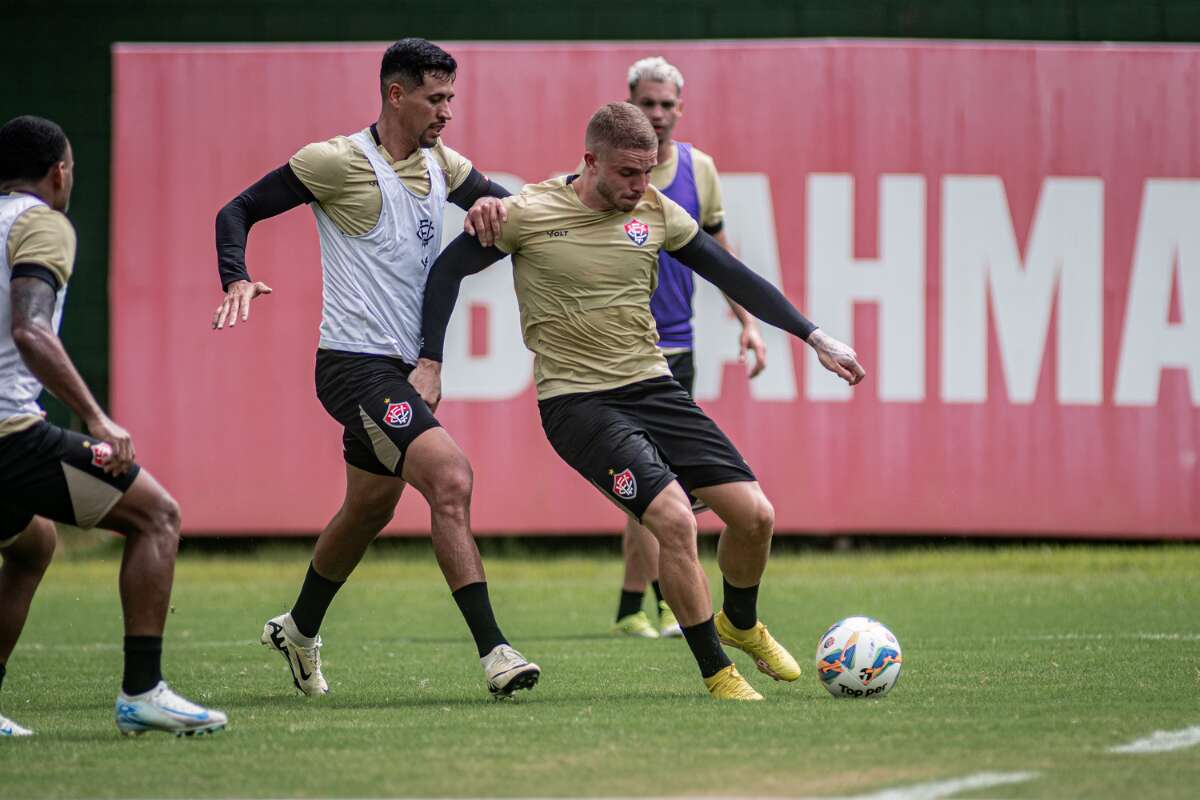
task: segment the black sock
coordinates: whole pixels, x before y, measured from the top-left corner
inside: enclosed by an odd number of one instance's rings
[[[338,590],[344,585],[345,581],[334,581],[326,578],[317,573],[312,563],[310,563],[301,591],[290,613],[297,630],[305,637],[316,637],[326,612]]]
[[[4,663],[0,663],[0,688],[2,688],[4,678],[6,674],[6,666]]]
[[[712,616],[705,621],[691,627],[682,627],[683,634],[699,666],[702,677],[709,678],[732,663],[721,646]]]
[[[162,636],[124,636],[124,673],[121,690],[127,695],[141,694],[154,688],[162,679],[161,666]]]
[[[452,594],[469,627],[476,644],[479,656],[483,657],[500,644],[508,643],[498,626],[491,607],[486,582],[477,582],[462,587]]]
[[[656,597],[657,604],[664,602],[664,597],[662,593],[659,581],[655,580],[651,584],[653,590]]]
[[[759,585],[743,588],[734,587],[728,581],[723,578],[724,595],[723,604],[723,610],[726,616],[735,627],[741,630],[748,630],[754,628],[757,623],[757,597]]]
[[[622,589],[616,620],[618,621],[630,615],[635,614],[642,610],[644,591],[635,592]]]

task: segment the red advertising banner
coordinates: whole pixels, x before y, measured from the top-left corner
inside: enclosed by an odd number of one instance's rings
[[[737,363],[737,326],[712,286],[697,290],[697,399],[742,450],[775,506],[779,531],[1050,534],[1200,539],[1200,48],[833,42],[634,43],[628,44],[446,44],[460,64],[447,143],[511,188],[569,170],[581,159],[584,125],[600,103],[626,97],[625,72],[638,57],[663,54],[685,75],[684,116],[675,134],[712,154],[722,174],[728,232],[741,256],[831,334],[852,341],[870,375],[852,391],[821,371],[803,344],[771,330],[767,371],[750,383]],[[313,367],[321,300],[319,249],[312,214],[304,208],[254,226],[247,255],[251,272],[276,290],[256,303],[249,322],[217,333],[209,325],[219,298],[213,219],[219,207],[307,143],[362,129],[377,117],[380,46],[119,46],[114,53],[115,109],[111,286],[113,415],[133,432],[141,459],[180,500],[189,533],[313,533],[338,509],[344,488],[339,429],[314,398]],[[553,454],[539,426],[530,357],[521,344],[509,267],[505,261],[466,281],[447,345],[445,400],[437,415],[467,453],[475,469],[474,525],[485,533],[617,531],[619,512]],[[419,496],[403,501],[390,531],[425,533],[429,516]],[[463,215],[447,211],[443,243],[456,234]]]

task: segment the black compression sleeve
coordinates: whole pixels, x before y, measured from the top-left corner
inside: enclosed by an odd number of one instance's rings
[[[449,193],[447,200],[465,210],[469,210],[476,200],[484,196],[502,198],[510,196],[509,192],[497,182],[492,181],[476,169],[472,168],[469,174],[462,184]]]
[[[800,313],[780,291],[729,253],[714,239],[703,231],[698,231],[695,237],[680,249],[669,253],[676,259],[715,285],[756,318],[805,340],[817,327]]]
[[[57,292],[61,287],[61,283],[55,273],[49,268],[40,264],[22,262],[14,265],[11,271],[11,278],[26,277],[30,277],[39,279],[47,283]]]
[[[475,238],[464,233],[458,236],[441,254],[434,263],[429,273],[424,294],[422,318],[423,345],[419,357],[441,362],[443,357],[445,334],[464,277],[478,272],[505,257],[505,253],[495,247],[483,248]]]
[[[282,213],[295,207],[315,201],[315,197],[293,172],[289,165],[285,165],[267,174],[220,209],[216,219],[216,245],[218,257],[218,267],[223,290],[236,280],[251,280],[245,262],[245,250],[249,229],[254,223]]]

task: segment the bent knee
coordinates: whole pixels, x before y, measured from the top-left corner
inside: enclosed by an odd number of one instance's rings
[[[444,507],[457,507],[469,505],[473,489],[473,472],[467,459],[463,458],[439,470],[435,476],[431,486],[431,502],[436,505]]]

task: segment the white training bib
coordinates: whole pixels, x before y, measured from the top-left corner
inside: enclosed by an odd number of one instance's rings
[[[43,414],[37,400],[44,387],[25,365],[12,337],[11,274],[13,265],[8,263],[8,237],[17,218],[29,209],[46,203],[37,197],[19,194],[0,194],[0,422],[15,416]],[[56,334],[60,326],[67,286],[58,288],[52,321]]]
[[[411,193],[380,154],[371,136],[363,131],[348,137],[364,152],[376,175],[381,196],[380,218],[372,230],[356,237],[343,233],[317,203],[310,204],[316,217],[321,247],[323,274],[323,309],[319,346],[325,349],[392,356],[414,365],[420,353],[423,294],[429,270],[438,253],[447,189],[444,174],[428,150],[422,150],[432,189],[426,198]]]

